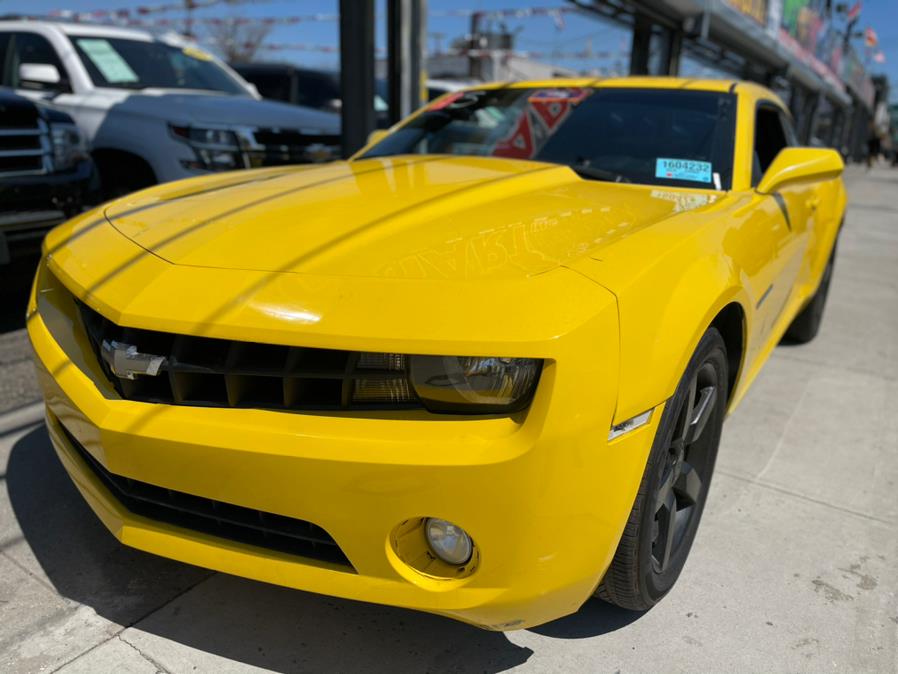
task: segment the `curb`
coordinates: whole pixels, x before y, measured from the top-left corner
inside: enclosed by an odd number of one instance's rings
[[[43,421],[44,417],[44,404],[42,401],[26,405],[0,415],[0,436],[6,435],[29,426],[35,425]]]

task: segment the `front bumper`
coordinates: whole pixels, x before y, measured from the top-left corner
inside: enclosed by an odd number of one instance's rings
[[[576,611],[594,590],[612,558],[637,489],[661,410],[656,410],[651,423],[610,443],[606,441],[613,414],[614,355],[606,386],[597,386],[588,368],[566,365],[587,357],[582,348],[612,348],[611,340],[586,330],[546,346],[547,364],[531,408],[515,417],[442,417],[424,412],[349,414],[298,414],[249,409],[220,409],[146,404],[122,400],[101,371],[81,327],[72,297],[80,288],[65,287],[42,265],[29,309],[28,329],[48,410],[48,426],[55,449],[78,488],[108,529],[126,545],[192,564],[297,589],[437,613],[491,629],[516,629],[539,624]],[[341,548],[355,570],[235,542],[141,517],[125,509],[93,474],[62,433],[61,424],[108,472],[181,492],[308,521],[325,529]],[[399,524],[430,515],[461,524],[473,537],[479,553],[477,569],[465,578],[446,578],[420,573],[400,559],[392,543]]]

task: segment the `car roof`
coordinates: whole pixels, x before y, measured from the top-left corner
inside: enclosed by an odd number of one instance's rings
[[[70,36],[91,36],[117,38],[145,41],[153,41],[161,38],[149,31],[136,28],[131,28],[92,23],[80,23],[50,19],[9,18],[0,20],[0,27],[17,30],[24,30],[37,27],[50,27]]]
[[[725,93],[729,92],[759,98],[772,99],[782,104],[782,102],[775,93],[756,83],[732,79],[702,79],[675,77],[631,76],[627,77],[597,78],[564,78],[492,83],[484,85],[468,85],[468,89],[498,88],[569,87],[631,88],[708,91]]]

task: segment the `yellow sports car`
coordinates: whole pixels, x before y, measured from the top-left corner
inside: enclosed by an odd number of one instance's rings
[[[62,463],[100,520],[126,545],[209,568],[303,590],[433,612],[496,630],[529,627],[574,612],[593,594],[629,609],[647,609],[668,593],[684,566],[706,501],[725,414],[737,404],[780,339],[811,340],[820,324],[846,201],[840,156],[834,150],[797,147],[789,113],[774,93],[746,82],[627,78],[486,85],[439,98],[343,163],[218,174],[155,187],[112,202],[56,228],[48,237],[28,310],[28,328],[46,401],[48,430]],[[197,152],[225,152],[211,141]]]

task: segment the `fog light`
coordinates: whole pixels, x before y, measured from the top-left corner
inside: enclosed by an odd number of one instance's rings
[[[457,565],[464,565],[472,558],[473,544],[468,534],[460,527],[442,519],[428,518],[425,522],[425,535],[430,548],[437,557],[448,564]]]

